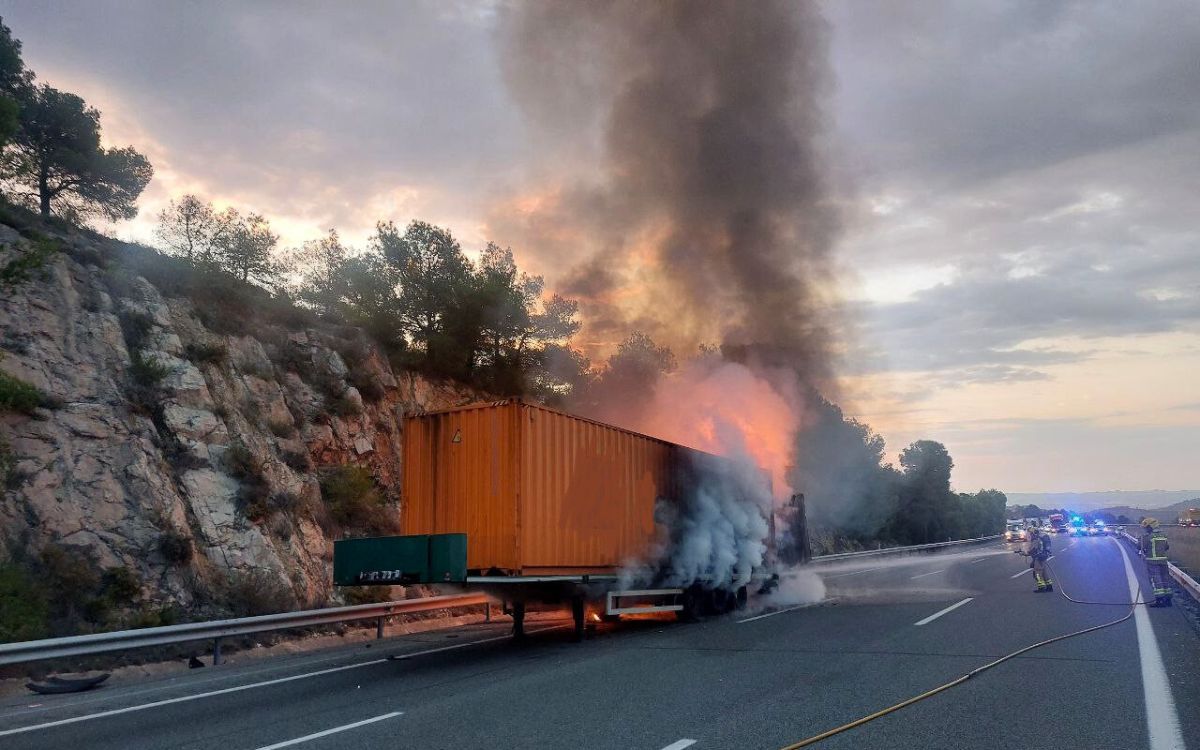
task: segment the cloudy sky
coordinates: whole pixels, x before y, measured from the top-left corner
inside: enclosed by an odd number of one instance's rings
[[[824,4],[833,85],[822,101],[826,126],[820,143],[843,222],[835,253],[844,329],[841,345],[842,404],[886,437],[891,455],[916,438],[941,439],[954,455],[959,489],[993,486],[1012,491],[1200,489],[1200,210],[1200,17],[1190,2],[972,2],[903,4],[859,1]],[[108,142],[136,145],[157,168],[138,220],[112,228],[120,236],[150,239],[154,213],[172,196],[188,192],[267,214],[288,243],[298,243],[332,227],[361,243],[377,219],[424,219],[448,226],[472,249],[489,239],[513,245],[519,261],[555,282],[576,262],[571,236],[555,237],[555,253],[533,252],[511,217],[536,211],[547,183],[595,167],[602,144],[595,118],[531,126],[509,84],[501,55],[503,6],[493,2],[355,3],[349,11],[330,3],[0,1],[0,14],[25,46],[25,60],[43,80],[80,94],[101,109]],[[565,95],[586,113],[587,87]],[[576,63],[560,54],[546,59],[548,70]]]

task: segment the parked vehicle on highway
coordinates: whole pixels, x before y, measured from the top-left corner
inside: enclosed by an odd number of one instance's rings
[[[631,560],[643,560],[653,568],[669,530],[659,520],[690,487],[720,474],[733,474],[730,461],[704,452],[519,400],[513,399],[408,417],[404,420],[402,536],[336,541],[333,572],[336,585],[451,583],[483,591],[503,601],[514,621],[514,635],[521,636],[527,604],[570,602],[578,638],[582,633],[586,601],[597,601],[604,616],[671,611],[683,619],[731,610],[747,602],[747,586],[711,586],[702,580],[683,587],[670,585],[670,570],[652,571],[647,583],[626,591],[618,587],[619,572]]]
[[[1049,515],[1049,523],[1055,533],[1064,533],[1068,531],[1063,514],[1059,513]]]
[[[1200,508],[1189,508],[1179,515],[1178,522],[1179,526],[1192,527],[1200,527]]]
[[[1004,542],[1024,542],[1027,538],[1027,531],[1020,521],[1010,521],[1006,526],[1004,537]]]

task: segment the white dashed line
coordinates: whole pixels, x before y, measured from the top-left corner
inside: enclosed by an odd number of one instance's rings
[[[1032,572],[1032,568],[1027,568],[1014,575],[1010,576],[1010,578],[1015,579],[1019,577],[1028,573]]]
[[[115,709],[10,729],[0,730],[0,737],[13,735],[101,718],[135,712],[148,709],[284,683],[384,663],[390,659],[381,658],[284,677],[240,685]],[[407,654],[399,658],[408,658],[502,640],[510,639],[511,635],[493,637]],[[566,626],[554,627],[528,631],[529,634],[559,629]]]
[[[785,613],[812,606],[812,604],[808,604],[806,603],[754,616],[736,621],[739,624],[746,623]]]
[[[878,567],[875,567],[852,572],[839,574],[835,575],[823,576],[825,578],[829,578],[829,579],[852,576],[883,569],[883,565]]]
[[[402,715],[402,712],[391,712],[379,716],[337,727],[285,741],[258,748],[257,750],[277,750],[281,748],[292,746],[352,729]]]
[[[968,597],[938,612],[915,623],[915,626],[922,626],[927,624],[958,608],[963,606],[973,600],[973,597]]]
[[[681,739],[661,749],[663,750],[682,750],[695,744],[697,741],[693,739]]]
[[[915,576],[912,576],[910,580],[915,580],[921,578],[938,574],[944,572],[944,569],[940,569],[932,572],[920,574]]]

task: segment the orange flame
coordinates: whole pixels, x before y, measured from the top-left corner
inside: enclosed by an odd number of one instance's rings
[[[691,361],[659,382],[651,407],[635,417],[634,429],[715,454],[735,458],[745,456],[770,474],[773,496],[787,497],[792,440],[801,422],[801,410],[794,394],[744,365],[701,358]]]

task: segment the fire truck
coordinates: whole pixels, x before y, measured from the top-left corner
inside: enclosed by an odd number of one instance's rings
[[[1055,533],[1066,533],[1068,530],[1064,515],[1060,513],[1055,513],[1049,515],[1049,522]]]

